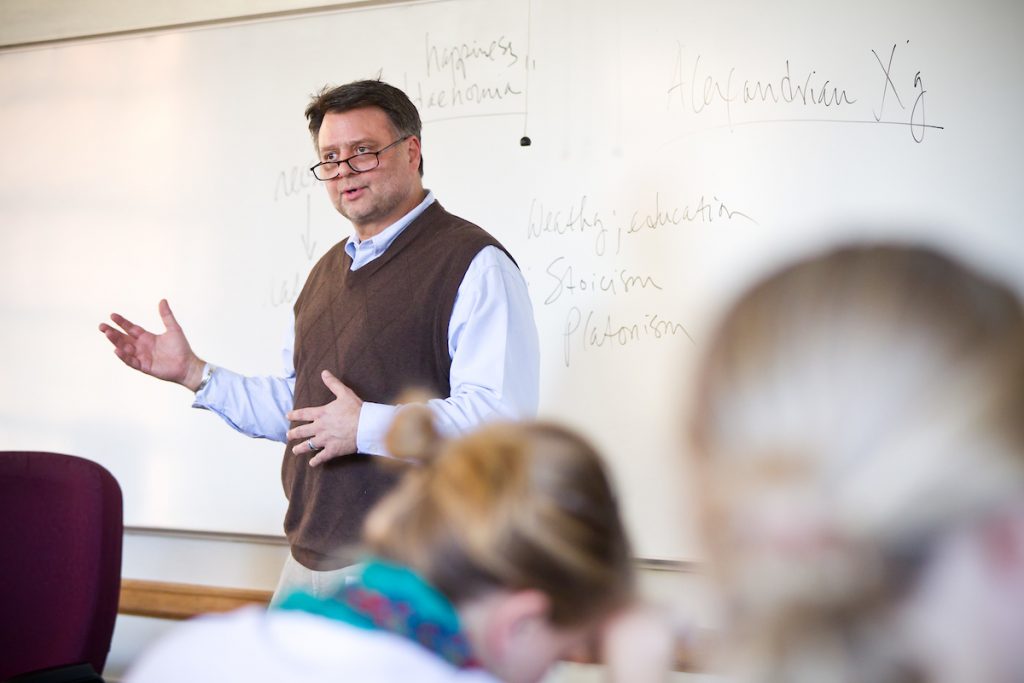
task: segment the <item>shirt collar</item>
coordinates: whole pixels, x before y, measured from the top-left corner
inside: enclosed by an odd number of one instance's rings
[[[366,255],[371,260],[384,252],[405,229],[414,220],[426,210],[436,199],[431,191],[427,189],[427,194],[421,203],[395,222],[376,235],[365,240],[360,240],[354,233],[345,244],[345,250],[349,257],[355,261],[357,252],[370,252]]]

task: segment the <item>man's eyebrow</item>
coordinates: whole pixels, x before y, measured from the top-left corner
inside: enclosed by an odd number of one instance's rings
[[[326,144],[319,147],[319,151],[322,155],[326,151],[340,152],[343,149],[354,149],[361,146],[373,147],[378,145],[377,141],[370,139],[365,138],[354,141],[342,143],[343,144]]]

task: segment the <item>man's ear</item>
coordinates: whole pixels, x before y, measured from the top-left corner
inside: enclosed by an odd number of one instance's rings
[[[420,162],[421,154],[421,144],[419,138],[413,134],[409,139],[409,160],[410,164],[414,163],[418,167]]]

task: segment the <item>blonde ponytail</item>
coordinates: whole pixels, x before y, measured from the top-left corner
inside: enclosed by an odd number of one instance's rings
[[[589,444],[568,430],[546,423],[495,424],[453,441],[438,440],[424,412],[403,408],[388,441],[395,455],[419,458],[426,465],[409,470],[398,487],[369,514],[364,536],[371,552],[411,567],[457,604],[494,589],[539,589],[551,599],[551,621],[558,626],[578,625],[627,601],[632,588],[632,565],[628,543],[613,490],[601,459]]]

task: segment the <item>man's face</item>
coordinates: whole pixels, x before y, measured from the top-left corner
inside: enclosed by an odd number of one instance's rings
[[[380,232],[417,205],[422,199],[422,186],[418,171],[420,155],[419,139],[411,137],[380,153],[378,168],[357,174],[346,164],[341,164],[339,177],[324,182],[331,201],[339,212],[351,221],[360,239],[366,239]],[[380,151],[400,137],[394,130],[385,112],[377,107],[365,107],[343,112],[331,112],[326,114],[318,134],[319,161],[343,160],[359,153]]]

